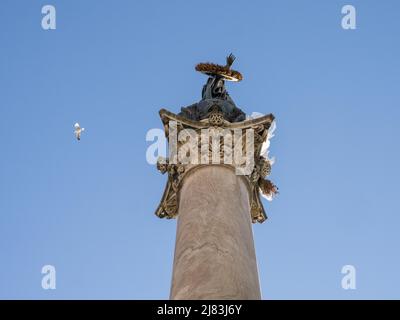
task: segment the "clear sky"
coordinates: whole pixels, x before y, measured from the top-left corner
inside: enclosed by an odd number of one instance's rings
[[[271,178],[279,187],[281,193],[273,202],[264,204],[269,218],[264,224],[253,226],[263,299],[329,299],[400,298],[400,197],[399,188],[400,170],[399,129],[400,77],[400,2],[395,0],[331,1],[188,1],[0,0],[0,298],[77,299],[168,299],[171,280],[176,221],[157,219],[154,212],[161,198],[166,178],[146,162],[146,134],[149,129],[162,127],[157,111],[164,107],[174,112],[199,100],[206,77],[194,71],[194,64],[204,61],[224,63],[226,55],[232,52],[238,57],[234,65],[244,76],[242,83],[227,83],[227,89],[237,105],[246,112],[274,113],[277,120],[277,131],[271,142],[271,155],[277,157]],[[341,286],[341,267],[349,264],[356,268],[356,290],[344,290]],[[356,7],[356,30],[343,30],[341,7],[347,3]],[[41,9],[46,3],[56,7],[56,30],[43,30]],[[56,290],[43,290],[41,268],[48,264],[56,268]],[[86,128],[79,143],[74,137],[73,126],[76,121]]]

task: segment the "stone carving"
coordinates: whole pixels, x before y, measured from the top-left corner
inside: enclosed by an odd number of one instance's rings
[[[260,192],[272,196],[277,193],[277,189],[273,183],[265,178],[271,173],[271,165],[268,160],[260,155],[262,145],[267,139],[268,131],[275,116],[271,114],[251,120],[241,122],[231,123],[224,119],[221,120],[219,111],[210,114],[210,118],[199,121],[193,121],[172,113],[164,109],[160,110],[160,116],[164,125],[166,137],[169,138],[170,132],[170,128],[169,124],[171,121],[177,123],[177,134],[184,130],[190,129],[199,136],[201,136],[202,129],[207,129],[231,131],[233,136],[235,130],[240,129],[245,134],[246,130],[252,129],[254,133],[254,163],[252,169],[248,175],[242,177],[247,180],[250,190],[251,216],[253,222],[264,222],[267,218],[263,205],[260,199]],[[168,178],[164,193],[160,204],[156,211],[156,215],[162,218],[173,218],[178,214],[179,191],[182,181],[186,174],[200,166],[208,165],[212,165],[212,158],[211,154],[212,150],[209,150],[209,162],[205,163],[200,160],[197,164],[170,163],[168,159],[160,158],[157,165],[158,170],[163,174],[168,173]],[[234,162],[231,164],[224,164],[224,144],[222,143],[220,147],[220,165],[228,166],[235,170],[239,164]],[[178,149],[183,145],[178,140]],[[199,140],[199,150],[202,144]],[[211,148],[211,142],[208,147]]]
[[[161,218],[165,217],[168,218],[172,218],[176,216],[178,208],[177,195],[182,177],[185,170],[185,166],[181,165],[169,164],[169,160],[165,158],[160,158],[157,163],[157,169],[163,174],[168,173],[168,179],[167,184],[162,201],[156,212],[156,215]]]

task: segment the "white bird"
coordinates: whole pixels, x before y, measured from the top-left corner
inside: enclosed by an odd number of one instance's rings
[[[262,145],[260,154],[269,161],[269,162],[271,166],[275,163],[275,159],[274,157],[270,158],[269,153],[270,141],[274,136],[274,132],[276,129],[276,123],[277,122],[273,121],[268,131],[267,137],[263,144]],[[274,200],[273,199],[274,193],[266,194],[264,194],[260,191],[261,196],[267,200],[270,201]]]
[[[274,157],[270,158],[269,156],[270,138],[271,140],[274,136],[274,132],[276,129],[276,123],[277,122],[273,121],[268,131],[267,138],[262,145],[260,154],[264,157],[273,165],[275,161],[275,159]]]
[[[271,140],[274,136],[274,132],[276,129],[276,123],[274,120],[271,124],[270,129],[269,127],[267,136],[266,140],[263,143],[261,148],[260,155],[267,159],[270,163],[272,166],[275,162],[275,157],[270,158],[269,156],[270,138]],[[246,120],[252,120],[264,116],[264,114],[259,112],[252,112],[251,115],[246,115]]]
[[[264,198],[269,201],[272,201],[273,199],[273,195],[271,194],[266,195],[264,194],[260,191],[260,195]]]
[[[85,129],[86,128],[81,128],[79,124],[80,123],[75,123],[74,128],[75,128],[74,132],[76,137],[79,142],[81,134]]]

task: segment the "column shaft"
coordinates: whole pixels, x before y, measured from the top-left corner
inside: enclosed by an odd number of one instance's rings
[[[223,166],[214,166],[210,165],[194,169],[185,177],[180,191],[176,243],[174,259],[172,284],[170,298],[175,299],[261,299],[250,213],[249,192],[245,178],[236,175],[234,170]]]

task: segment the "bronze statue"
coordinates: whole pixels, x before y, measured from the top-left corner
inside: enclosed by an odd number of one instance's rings
[[[202,100],[199,102],[187,107],[183,107],[179,115],[191,120],[198,121],[208,118],[210,112],[217,110],[223,114],[225,120],[232,122],[237,122],[244,121],[246,117],[245,113],[239,108],[238,108],[230,97],[225,87],[225,81],[233,81],[237,82],[242,80],[243,78],[240,72],[230,69],[235,59],[235,55],[231,54],[226,59],[226,64],[224,66],[212,63],[200,63],[196,65],[195,69],[200,72],[209,76],[207,83],[203,86],[202,93]]]

